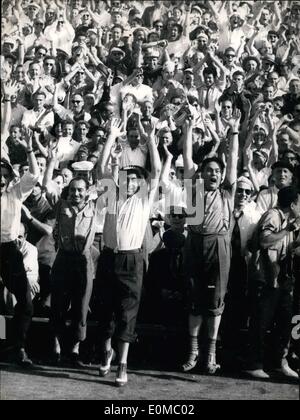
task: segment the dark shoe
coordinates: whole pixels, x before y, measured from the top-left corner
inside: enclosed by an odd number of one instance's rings
[[[121,387],[125,386],[126,385],[128,381],[127,374],[127,364],[120,364],[117,370],[117,374],[115,382],[116,386]]]
[[[78,353],[71,353],[71,355],[70,357],[71,363],[73,367],[82,368],[86,366],[80,359],[80,357]]]
[[[33,368],[33,363],[31,359],[30,360],[25,350],[24,349],[20,349],[17,353],[16,359],[16,363],[20,366],[24,368]]]
[[[205,372],[210,375],[214,375],[219,369],[220,371],[221,366],[220,365],[216,363],[216,355],[213,353],[209,353],[207,363],[205,367]]]
[[[54,352],[51,358],[51,362],[52,361],[54,365],[60,365],[61,363],[61,354],[59,353]]]
[[[195,368],[199,360],[199,354],[196,354],[190,353],[188,357],[188,358],[187,362],[182,365],[182,371],[184,372],[188,372]]]
[[[114,359],[115,355],[114,349],[113,351],[112,347],[110,351],[105,351],[103,355],[103,358],[100,365],[99,370],[99,374],[102,378],[103,377],[109,374],[111,368],[111,364]]]

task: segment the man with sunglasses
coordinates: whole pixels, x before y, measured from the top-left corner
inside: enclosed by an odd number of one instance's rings
[[[247,321],[249,316],[248,303],[248,265],[250,254],[248,247],[248,243],[261,216],[255,209],[255,204],[252,199],[254,192],[254,187],[250,179],[243,176],[238,179],[231,228],[231,242],[232,252],[227,294],[225,300],[226,304],[224,313],[222,334],[223,338],[222,342],[224,347],[226,361],[233,364],[232,368],[236,368],[236,361],[238,356],[241,356],[241,342],[240,331],[247,326]]]

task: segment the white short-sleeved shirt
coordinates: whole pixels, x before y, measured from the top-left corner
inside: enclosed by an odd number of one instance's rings
[[[20,227],[21,215],[22,202],[29,196],[38,180],[38,177],[34,177],[31,173],[25,173],[19,182],[15,184],[1,195],[1,243],[7,243],[16,240],[19,234]]]

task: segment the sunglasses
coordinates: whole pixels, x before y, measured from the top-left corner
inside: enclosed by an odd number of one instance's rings
[[[242,194],[244,193],[249,196],[252,194],[252,191],[248,189],[238,188],[237,191],[238,194]]]
[[[230,58],[231,57],[235,57],[235,55],[231,54],[227,54],[226,57]]]
[[[170,217],[174,218],[183,219],[186,217],[185,214],[180,214],[172,213],[171,212]]]

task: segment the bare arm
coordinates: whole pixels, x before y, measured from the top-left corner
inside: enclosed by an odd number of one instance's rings
[[[114,144],[114,143],[118,137],[122,137],[125,133],[122,130],[122,124],[121,120],[117,119],[112,119],[109,130],[109,134],[106,141],[100,161],[99,170],[100,168],[100,179],[104,178],[104,177],[107,172],[107,168],[112,148]]]
[[[184,140],[183,145],[183,151],[184,169],[184,173],[185,179],[190,179],[194,176],[196,171],[195,170],[193,159],[193,151],[192,132],[193,122],[190,118],[183,126],[183,136]]]
[[[227,163],[226,176],[226,180],[228,181],[229,185],[232,185],[236,183],[237,177],[237,168],[239,152],[239,129],[241,114],[239,110],[237,110],[236,113],[234,122],[232,126],[233,133],[232,136],[229,149],[229,154]]]
[[[169,176],[171,168],[173,156],[168,149],[169,148],[165,145],[164,144],[164,148],[166,155],[166,159],[164,165],[163,164],[161,175],[161,179],[162,187],[166,189],[167,190],[170,184],[170,181]]]

